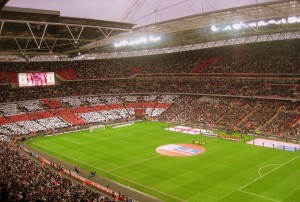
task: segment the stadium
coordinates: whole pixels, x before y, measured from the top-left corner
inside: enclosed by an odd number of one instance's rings
[[[113,202],[117,201],[140,202],[238,202],[242,201],[261,202],[300,202],[300,7],[300,1],[270,0],[228,0],[224,1],[206,0],[122,0],[118,1],[102,0],[53,0],[49,1],[29,0],[0,0],[0,202],[44,201],[63,202]]]

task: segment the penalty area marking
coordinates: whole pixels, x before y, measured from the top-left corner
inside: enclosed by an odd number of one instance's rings
[[[60,155],[61,156],[63,156],[72,160],[83,164],[96,169],[114,176],[132,183],[148,189],[164,195],[178,200],[184,202],[188,202],[188,201],[175,196],[169,194],[158,190],[153,188],[139,183],[129,179],[123,177],[112,173],[99,168],[84,162],[76,159],[72,158],[60,153],[46,147],[38,145],[39,144],[33,143],[34,144],[47,150]],[[153,196],[147,194],[139,191],[137,189],[137,193],[138,192],[153,198]],[[125,185],[122,186],[126,187]]]
[[[277,165],[282,165],[280,164],[271,164],[263,166],[262,166],[258,171],[259,176],[262,177],[264,176],[261,174],[261,169],[265,168],[266,167]]]
[[[295,157],[275,168],[268,172],[264,175],[257,178],[245,185],[238,189],[240,190],[246,187],[260,179],[265,176],[271,173],[287,164],[293,161],[299,157],[300,156],[297,156]]]
[[[271,170],[264,175],[262,175],[259,177],[250,182],[243,186],[238,189],[238,191],[240,191],[246,193],[262,198],[277,202],[281,202],[280,201],[267,197],[253,193],[247,191],[241,190],[248,186],[252,184],[262,178],[278,169],[293,161],[298,158],[300,157],[298,156],[295,157],[286,162],[282,164],[278,164],[279,166]]]

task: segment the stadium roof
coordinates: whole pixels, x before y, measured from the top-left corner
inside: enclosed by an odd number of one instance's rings
[[[120,0],[116,1],[108,0],[84,0],[86,1],[78,0],[54,0],[48,1],[42,0],[9,0],[6,6],[25,8],[60,11],[60,16],[65,16],[79,18],[98,19],[110,21],[124,22],[136,24],[136,27],[140,27],[145,25],[178,18],[184,17],[201,13],[212,12],[224,9],[245,6],[255,5],[261,3],[274,2],[277,0],[217,0],[159,0]]]
[[[171,47],[221,40],[225,40],[238,37],[253,36],[281,33],[299,33],[300,28],[299,23],[295,23],[289,24],[285,23],[273,24],[270,26],[258,26],[258,22],[272,20],[280,20],[299,15],[300,11],[300,4],[298,0],[290,1],[264,1],[267,3],[254,4],[250,0],[251,6],[239,3],[245,1],[227,1],[227,6],[218,6],[225,9],[217,10],[218,5],[208,0],[194,1],[187,0],[183,1],[175,1],[170,5],[165,5],[163,0],[152,2],[156,11],[149,14],[145,11],[142,16],[138,13],[150,2],[139,0],[131,1],[125,0],[119,2],[124,7],[122,11],[118,12],[104,12],[110,14],[110,17],[105,17],[101,20],[92,20],[79,15],[72,17],[63,17],[59,11],[41,10],[42,4],[33,5],[33,0],[26,1],[26,4],[39,9],[40,10],[6,7],[10,5],[22,7],[21,1],[10,0],[2,10],[0,14],[0,20],[1,24],[0,33],[0,54],[30,55],[47,54],[59,54],[75,56],[79,53],[109,53],[121,51],[130,51]],[[161,37],[160,42],[140,44],[138,46],[127,46],[118,48],[114,47],[114,43],[124,40],[134,40],[148,36]],[[229,25],[231,26],[235,23],[252,23],[256,23],[256,26],[248,26],[240,29],[222,29]],[[189,13],[183,12],[174,13],[169,11],[178,10],[178,6],[189,3],[189,9],[180,7],[180,9],[194,11]],[[158,20],[152,17],[158,18],[168,11],[171,16]],[[223,28],[219,31],[212,31],[211,26],[217,26]],[[84,13],[90,14],[96,11],[92,9],[91,12],[84,9]],[[59,8],[49,4],[43,6],[51,8]],[[230,3],[235,2],[232,8],[228,8]],[[150,17],[153,20],[140,22]],[[76,3],[73,8],[68,11],[76,10]],[[122,21],[134,22],[132,23],[123,23]],[[113,9],[120,9],[118,5]],[[183,17],[174,18],[174,15]],[[198,12],[196,14],[188,15],[194,12]],[[95,15],[87,15],[88,18]],[[97,1],[102,2],[108,3],[108,1]],[[92,3],[96,1],[88,1]],[[73,12],[69,12],[69,16]]]

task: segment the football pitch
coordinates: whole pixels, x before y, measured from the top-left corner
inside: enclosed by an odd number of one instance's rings
[[[132,125],[118,128],[108,127],[104,130],[97,128],[94,132],[84,131],[76,132],[54,136],[36,138],[27,142],[28,146],[33,147],[65,161],[74,164],[83,169],[94,171],[103,176],[167,202],[179,201],[200,202],[212,202],[217,201],[238,202],[242,201],[269,202],[273,201],[300,202],[300,152],[292,152],[250,145],[248,144],[198,135],[194,136],[177,132],[167,131],[163,129],[166,123],[150,122],[137,122]],[[184,157],[180,156],[166,156],[156,152],[157,147],[170,144],[191,144],[195,140],[199,140],[207,143],[203,147],[207,150],[202,154]]]

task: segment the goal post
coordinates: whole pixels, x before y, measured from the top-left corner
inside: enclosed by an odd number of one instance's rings
[[[102,131],[100,130],[105,131],[106,125],[104,124],[99,124],[101,125],[97,125],[91,126],[89,127],[88,130],[91,134],[92,133],[95,131],[96,128],[98,131]]]

